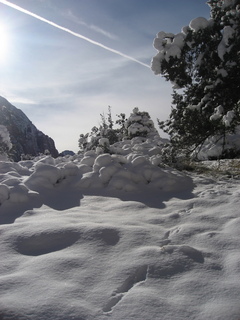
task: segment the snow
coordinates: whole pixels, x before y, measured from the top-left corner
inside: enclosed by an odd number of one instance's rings
[[[140,112],[138,108],[134,108],[128,119],[126,120],[125,127],[126,128],[128,132],[128,136],[132,137],[137,136],[142,136],[147,135],[145,136],[154,135],[158,135],[158,133],[154,126],[154,124],[150,117],[148,113]]]
[[[224,116],[223,117],[223,121],[226,127],[231,125],[232,120],[234,119],[235,115],[234,111],[228,111],[226,115]]]
[[[223,3],[221,4],[223,8],[226,8],[233,5],[235,2],[236,4],[236,0],[222,0],[221,2]]]
[[[235,130],[235,133],[230,133],[226,134],[225,139],[222,137],[217,136],[213,136],[207,139],[206,140],[203,144],[201,150],[197,150],[197,158],[200,160],[206,160],[215,158],[216,160],[222,154],[223,150],[223,146],[224,146],[224,150],[229,152],[232,151],[236,151],[240,149],[240,128],[238,125]],[[224,116],[223,117],[223,121],[226,126],[231,124],[232,119],[233,121],[234,115],[234,111],[230,111]]]
[[[7,158],[7,156],[5,152],[2,151],[5,149],[11,150],[10,149],[12,148],[12,144],[11,142],[9,133],[7,129],[4,125],[0,125],[0,161],[2,160],[6,160]]]
[[[222,121],[225,126],[228,127],[232,124],[231,123],[235,116],[235,112],[232,110],[228,111],[224,116],[224,108],[221,106],[217,106],[219,107],[215,108],[214,113],[210,116],[210,120],[213,121],[217,120],[222,118]]]
[[[240,289],[240,270],[239,237],[240,219],[239,208],[240,202],[239,180],[212,176],[182,173],[162,165],[159,153],[161,146],[156,137],[145,139],[138,137],[115,145],[115,151],[124,148],[121,154],[98,154],[92,150],[80,155],[54,158],[47,156],[17,163],[0,161],[0,318],[12,320],[66,320],[149,319],[238,320],[240,315],[239,299]]]
[[[229,44],[229,40],[234,37],[235,31],[231,26],[225,26],[223,29],[223,40],[227,47]]]
[[[227,77],[228,75],[228,74],[226,70],[222,68],[220,69],[218,69],[217,72],[218,75],[222,75],[220,76],[224,78]]]
[[[229,46],[229,40],[233,38],[235,33],[235,30],[230,26],[225,26],[222,31],[222,39],[219,44],[218,47],[218,54],[219,58],[223,61],[224,59],[224,55],[231,50],[231,46]]]
[[[218,120],[220,118],[222,118],[224,112],[224,108],[220,105],[221,106],[216,107],[214,111],[214,113],[215,114],[211,115],[210,119],[211,121]]]
[[[4,143],[9,148],[7,149],[11,149],[12,147],[12,146],[10,138],[9,133],[6,127],[2,125],[0,125],[0,136],[1,140],[0,141]]]
[[[188,26],[183,27],[181,33],[175,34],[171,33],[167,33],[163,31],[158,32],[154,40],[153,45],[158,52],[152,59],[151,68],[153,72],[157,75],[162,73],[161,66],[162,63],[165,59],[168,63],[171,58],[175,58],[180,59],[182,54],[182,49],[184,48],[186,35],[188,34],[189,30],[193,30],[193,32],[197,32],[210,26],[212,21],[205,19],[207,18],[199,17],[192,20]],[[229,29],[226,32],[227,41],[231,37],[231,33]],[[196,64],[200,64],[202,57],[200,56]],[[173,83],[174,88],[177,88],[175,83]]]
[[[206,18],[202,17],[197,17],[199,18],[196,18],[192,20],[191,21],[189,25],[189,26],[194,32],[198,32],[200,30],[207,28],[209,26],[209,22]]]
[[[172,44],[166,52],[165,57],[165,58],[168,63],[170,59],[172,57],[176,58],[175,57],[179,59],[181,56],[181,50],[179,46],[175,44],[173,44],[173,46]]]
[[[168,63],[171,58],[176,58],[180,59],[181,58],[182,48],[184,47],[185,41],[184,43],[185,36],[184,32],[179,33],[175,35],[171,33],[167,33],[163,31],[159,32],[154,40],[153,45],[155,49],[159,51],[155,57],[153,57],[151,67],[151,68],[155,75],[161,74],[161,64],[164,59],[165,59]]]

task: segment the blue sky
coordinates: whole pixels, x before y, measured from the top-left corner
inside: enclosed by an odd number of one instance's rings
[[[100,114],[107,111],[111,105],[113,118],[117,114],[124,112],[128,116],[134,107],[138,107],[141,111],[147,111],[155,122],[158,117],[161,121],[168,117],[171,107],[171,85],[162,78],[154,75],[152,71],[147,67],[75,36],[8,6],[0,2],[0,30],[4,29],[5,39],[0,42],[0,95],[6,98],[17,107],[21,109],[40,130],[53,138],[59,151],[69,149],[78,152],[78,139],[80,134],[89,132],[94,125],[98,125],[100,121]],[[16,5],[72,31],[131,57],[149,66],[152,58],[157,53],[152,44],[156,33],[163,31],[177,33],[194,18],[201,16],[209,18],[209,8],[205,0],[45,0],[12,0],[11,3]],[[1,57],[1,47],[5,47],[5,58]]]

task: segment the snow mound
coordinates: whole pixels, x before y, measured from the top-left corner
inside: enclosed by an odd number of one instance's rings
[[[55,159],[50,156],[45,156],[29,161],[16,163],[6,162],[0,162],[2,173],[0,183],[0,204],[6,201],[15,202],[27,202],[33,194],[37,196],[55,189],[59,186],[66,186],[71,183],[71,187],[81,191],[90,189],[99,190],[111,190],[127,192],[142,192],[145,190],[152,190],[164,193],[183,191],[192,188],[192,180],[179,172],[170,168],[161,167],[161,147],[165,141],[155,136],[151,139],[137,137],[130,140],[119,142],[111,146],[111,150],[114,154],[100,154],[96,151],[88,151],[83,154],[77,155],[70,157],[60,157]]]
[[[143,155],[137,154],[130,156],[124,161],[122,160],[122,156],[106,154],[103,154],[96,157],[92,166],[92,170],[82,175],[75,184],[76,187],[85,188],[104,188],[102,187],[127,191],[136,191],[142,188],[156,188],[163,192],[167,192],[181,190],[183,181],[183,179],[187,188],[186,177],[181,175],[180,173],[171,169],[164,169],[157,166],[152,163],[150,158]],[[91,167],[91,163],[89,161],[87,166]],[[85,163],[85,157],[83,159]]]
[[[231,134],[226,134],[226,135],[225,139],[217,136],[211,137],[206,140],[199,151],[197,149],[197,153],[196,155],[199,160],[218,159],[223,153],[224,152],[227,154],[232,152],[237,154],[238,152],[239,154],[240,146],[240,127],[237,127],[235,133]],[[231,117],[230,114],[229,117]],[[227,117],[226,120],[227,122]]]
[[[81,319],[88,320],[159,319],[159,315],[165,320],[180,319],[239,319],[239,268],[240,264],[239,243],[240,218],[239,213],[240,196],[238,180],[214,179],[192,174],[192,179],[173,170],[159,166],[160,158],[158,152],[148,153],[153,147],[150,141],[140,141],[134,144],[128,141],[122,143],[130,150],[128,154],[98,154],[93,151],[80,155],[59,158],[43,157],[16,164],[8,162],[1,164],[3,170],[0,176],[0,272],[0,319],[52,320]],[[191,192],[185,192],[191,186]]]

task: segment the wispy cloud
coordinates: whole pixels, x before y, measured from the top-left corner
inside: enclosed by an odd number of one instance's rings
[[[117,38],[117,36],[113,35],[113,34],[93,24],[88,24],[84,21],[81,19],[79,19],[76,15],[75,16],[71,10],[68,10],[67,14],[62,14],[65,16],[75,23],[79,25],[85,26],[86,27],[111,39],[116,40]]]
[[[74,36],[82,39],[90,43],[120,56],[129,60],[137,63],[145,67],[150,68],[150,66],[134,58],[119,51],[104,45],[104,44],[98,42],[84,36],[69,29],[59,25],[36,14],[25,9],[8,1],[4,0],[0,0],[0,3],[4,4],[10,7],[35,18],[52,26],[70,34]]]
[[[28,105],[36,105],[39,103],[36,101],[25,98],[13,96],[10,96],[9,98],[12,104],[13,103]]]

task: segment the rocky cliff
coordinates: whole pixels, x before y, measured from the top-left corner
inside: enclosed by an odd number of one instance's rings
[[[53,157],[57,157],[58,153],[53,140],[42,132],[38,130],[28,118],[22,111],[11,104],[4,98],[0,96],[0,124],[6,126],[9,132],[11,140],[13,147],[11,151],[12,157],[14,161],[18,161],[21,159],[21,155],[28,155],[35,156],[48,150]]]

